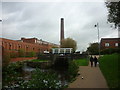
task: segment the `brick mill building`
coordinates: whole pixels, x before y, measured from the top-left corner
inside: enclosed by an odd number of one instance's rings
[[[10,52],[17,52],[21,49],[22,49],[26,52],[33,52],[38,53],[39,52],[43,53],[45,51],[51,51],[49,50],[53,47],[59,47],[59,45],[45,41],[44,42],[41,38],[40,40],[36,38],[21,38],[21,40],[13,40],[2,38],[0,38],[0,43],[1,41],[0,46],[2,47],[6,50]]]
[[[101,47],[101,50],[111,48],[118,48],[120,45],[120,38],[102,38],[100,43]]]
[[[0,38],[0,47],[1,47],[5,50],[6,50],[11,53],[16,53],[21,49],[25,50],[23,51],[27,53],[28,52],[32,52],[39,53],[37,52],[44,53],[44,51],[51,51],[49,50],[53,47],[57,47],[56,48],[61,46],[50,42],[44,41],[42,39],[32,38],[21,38],[21,40],[12,40],[4,38]],[[60,36],[60,45],[61,43],[61,42],[64,38],[64,18],[61,18],[60,25],[61,25],[60,28],[60,33],[61,31]]]

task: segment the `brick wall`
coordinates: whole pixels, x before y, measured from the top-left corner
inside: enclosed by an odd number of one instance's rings
[[[21,38],[21,40],[22,42],[33,43],[33,44],[37,42],[34,42],[38,39],[36,38],[32,38],[28,39],[24,38]]]
[[[101,41],[100,45],[101,43],[101,49],[114,48],[118,48],[120,44],[120,38],[102,38]],[[106,43],[110,44],[107,46],[105,46]],[[116,43],[118,43],[118,46],[115,46]]]
[[[50,48],[52,48],[47,45],[43,45],[41,44],[42,45],[38,44],[33,43],[35,44],[31,43],[23,42],[7,39],[3,38],[0,38],[0,42],[2,42],[1,45],[1,46],[5,47],[3,48],[9,51],[18,51],[20,49],[24,49],[25,52],[32,52],[30,51],[38,52],[42,52],[46,50],[50,50]]]

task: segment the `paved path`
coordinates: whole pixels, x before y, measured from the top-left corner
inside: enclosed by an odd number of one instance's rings
[[[70,83],[68,88],[108,88],[106,81],[99,68],[100,67],[91,67],[90,65],[88,66],[80,66],[79,70],[80,74],[74,82]],[[82,78],[83,76],[83,80]]]

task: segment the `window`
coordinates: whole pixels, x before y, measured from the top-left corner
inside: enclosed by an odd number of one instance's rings
[[[20,49],[20,44],[19,47]]]
[[[109,43],[105,43],[105,47],[109,47]]]
[[[118,43],[115,43],[115,46],[118,47]]]
[[[58,53],[58,49],[52,49],[53,54],[54,53]]]
[[[66,49],[66,53],[70,53],[70,49]]]
[[[26,51],[28,51],[28,46],[26,46]]]
[[[13,45],[9,44],[9,50],[11,50],[11,46]]]

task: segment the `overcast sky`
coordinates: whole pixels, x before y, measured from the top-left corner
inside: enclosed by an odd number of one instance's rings
[[[97,28],[94,27],[94,26],[98,21],[99,25],[100,33],[100,38],[114,38],[118,37],[118,33],[116,29],[109,27],[112,25],[108,24],[107,23],[107,9],[104,2],[3,2],[0,4],[0,8],[2,5],[2,16],[0,11],[0,19],[4,20],[3,21],[2,23],[0,22],[0,28],[2,24],[2,35],[0,35],[0,37],[15,40],[21,39],[21,37],[30,38],[36,37],[36,38],[40,39],[54,43],[59,44],[60,38],[60,18],[64,18],[64,22],[65,38],[69,37],[72,38],[77,41],[77,46],[80,51],[86,50],[89,45],[89,43],[97,42],[98,41],[97,34],[98,33]]]

